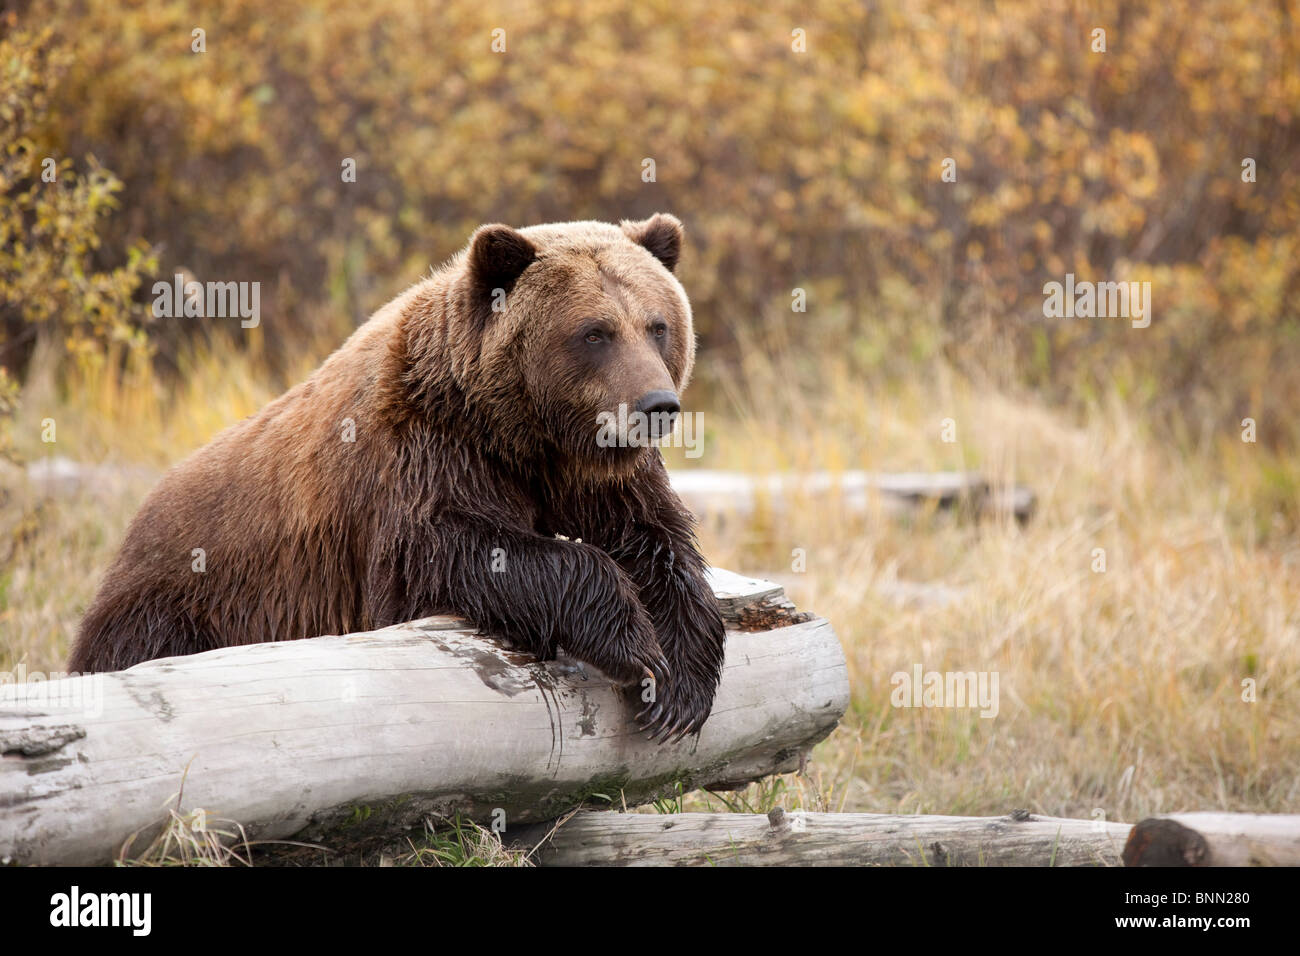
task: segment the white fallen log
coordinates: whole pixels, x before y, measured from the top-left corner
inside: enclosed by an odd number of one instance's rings
[[[1146,819],[1137,824],[1036,816],[1020,811],[1001,817],[824,813],[776,810],[769,814],[693,813],[673,814],[582,812],[556,827],[536,826],[514,831],[514,845],[532,850],[532,860],[540,865],[672,866],[782,865],[1177,866],[1300,866],[1300,816],[1195,812]]]
[[[731,471],[692,469],[671,472],[673,487],[692,511],[703,517],[751,514],[761,506],[780,511],[800,501],[831,502],[846,512],[859,513],[910,514],[927,506],[942,510],[966,508],[977,514],[1009,514],[1023,522],[1032,516],[1037,501],[1032,490],[1022,486],[995,486],[976,472],[878,473],[856,470],[760,475]]]
[[[745,515],[753,513],[759,505],[780,509],[802,498],[834,502],[849,512],[868,513],[877,507],[885,514],[906,515],[928,506],[943,510],[965,507],[977,514],[1010,514],[1023,521],[1032,516],[1037,501],[1034,491],[1022,485],[998,485],[973,472],[871,472],[856,470],[760,475],[720,470],[690,469],[671,471],[672,486],[694,512],[702,516]],[[49,495],[74,496],[118,492],[130,480],[153,484],[159,472],[138,466],[100,465],[76,461],[63,456],[51,456],[28,463],[25,474],[35,488]],[[21,469],[0,462],[0,471],[9,468],[20,473]]]
[[[514,824],[553,818],[595,793],[632,806],[684,788],[729,786],[797,768],[809,749],[832,730],[848,705],[847,667],[838,641],[826,620],[794,614],[779,587],[715,571],[714,584],[730,623],[724,674],[712,715],[697,738],[659,746],[639,734],[621,692],[602,675],[562,660],[541,664],[474,634],[455,618],[431,618],[372,632],[224,649],[145,663],[119,673],[0,685],[0,862],[79,864],[108,863],[133,833],[146,844],[184,784],[182,811],[202,808],[209,816],[238,821],[253,840],[308,839],[333,844],[398,833],[434,812]]]
[[[563,823],[549,837],[543,827],[515,834],[517,845],[537,846],[532,859],[540,865],[688,866],[875,865],[932,866],[1069,866],[1118,865],[1130,824],[1034,816],[1023,812],[1001,817],[975,817],[774,811],[768,814],[696,813],[675,814],[584,812]]]

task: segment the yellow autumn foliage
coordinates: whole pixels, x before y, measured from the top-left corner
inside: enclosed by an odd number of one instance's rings
[[[1300,5],[1219,0],[1167,4],[996,2],[973,6],[924,0],[738,4],[701,0],[586,0],[575,2],[240,0],[204,5],[168,0],[48,0],[6,20],[4,43],[20,50],[52,24],[58,69],[48,88],[6,83],[7,109],[25,112],[23,96],[49,98],[30,118],[31,155],[56,157],[79,239],[47,249],[36,273],[10,256],[1,266],[5,334],[18,335],[20,319],[49,326],[66,321],[66,289],[45,280],[51,257],[84,258],[118,283],[97,296],[97,310],[120,309],[147,242],[159,251],[158,275],[262,281],[271,355],[289,347],[326,306],[345,328],[460,246],[478,223],[633,217],[667,208],[685,219],[692,239],[683,270],[706,341],[722,358],[739,335],[793,322],[805,329],[811,375],[825,347],[846,348],[865,374],[905,374],[916,353],[939,349],[962,368],[980,369],[992,349],[1012,355],[1016,379],[1057,399],[1078,402],[1115,386],[1155,413],[1198,412],[1199,428],[1219,430],[1247,415],[1257,417],[1263,441],[1295,441],[1289,397],[1300,393],[1296,236],[1300,215]],[[1046,318],[1043,286],[1070,273],[1085,281],[1152,281],[1152,326],[1138,330],[1122,319]],[[5,208],[45,201],[10,163]],[[167,355],[193,324],[154,322],[147,335]],[[791,312],[794,289],[807,290],[808,312]],[[343,182],[344,161],[355,160],[356,182]]]

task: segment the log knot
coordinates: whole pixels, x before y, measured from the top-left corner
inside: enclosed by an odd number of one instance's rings
[[[85,728],[75,725],[67,724],[47,726],[24,726],[0,729],[0,755],[18,754],[24,757],[42,756],[58,750],[68,743],[86,736]]]

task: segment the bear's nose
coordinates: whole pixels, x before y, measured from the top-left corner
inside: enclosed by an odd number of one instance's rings
[[[652,438],[660,438],[672,430],[676,416],[680,411],[680,404],[675,393],[668,390],[656,390],[647,393],[636,402],[636,411],[648,416]]]

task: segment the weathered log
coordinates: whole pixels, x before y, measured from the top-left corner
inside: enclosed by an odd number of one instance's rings
[[[1004,817],[973,817],[847,813],[785,812],[778,809],[769,814],[693,813],[674,814],[581,812],[551,832],[540,826],[514,834],[515,845],[537,847],[532,859],[540,865],[688,865],[749,866],[809,865],[1054,866],[1120,865],[1119,855],[1130,828],[1128,824],[1034,816],[1020,811]]]
[[[879,473],[856,470],[759,476],[733,471],[690,469],[671,472],[673,487],[697,514],[752,513],[759,498],[775,505],[790,493],[817,496],[839,494],[846,509],[865,512],[874,500],[888,513],[909,513],[928,504],[943,510],[966,506],[981,514],[1010,514],[1023,521],[1031,517],[1037,500],[1032,490],[1022,485],[996,485],[975,472],[913,472]],[[139,466],[103,465],[79,462],[61,455],[36,460],[26,466],[26,475],[36,487],[51,495],[76,495],[120,488],[129,478],[152,484],[159,476],[159,471]],[[0,471],[23,471],[0,461]]]
[[[697,738],[659,746],[637,732],[625,694],[602,675],[562,659],[542,664],[475,634],[456,618],[433,618],[372,632],[239,647],[141,664],[124,672],[0,686],[0,859],[28,863],[103,863],[136,831],[146,843],[184,783],[183,807],[242,823],[251,839],[294,838],[352,845],[365,836],[394,835],[433,812],[515,824],[552,818],[595,794],[632,805],[669,794],[679,780],[685,788],[733,785],[796,768],[809,749],[831,731],[849,703],[846,667],[839,643],[826,620],[794,614],[776,586],[717,571],[713,582],[730,621],[725,668],[713,713]]]
[[[1300,866],[1300,815],[1275,815],[1192,812],[1145,819],[1134,826],[1122,853],[1126,866]]]
[[[789,506],[789,501],[803,496],[816,500],[832,500],[845,511],[863,513],[878,507],[886,514],[910,514],[925,507],[947,510],[964,509],[975,515],[1010,515],[1022,522],[1031,518],[1037,501],[1033,491],[1020,485],[996,486],[978,474],[966,472],[908,473],[875,473],[858,470],[765,475],[754,475],[738,472],[700,469],[674,471],[671,476],[673,487],[691,509],[701,516],[751,514],[761,502],[777,511]]]

